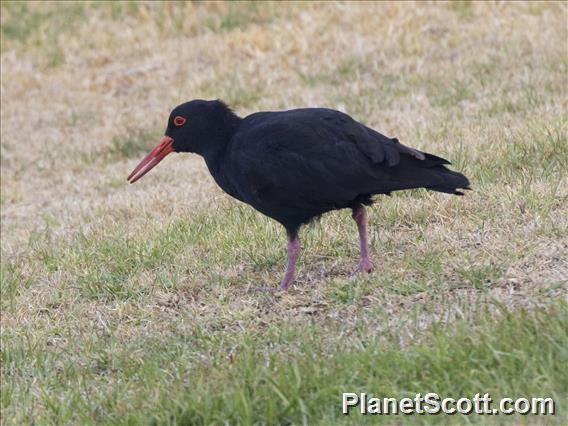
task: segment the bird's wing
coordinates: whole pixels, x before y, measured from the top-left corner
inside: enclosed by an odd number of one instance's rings
[[[329,144],[337,145],[342,143],[353,144],[368,158],[375,164],[385,163],[390,166],[399,164],[401,155],[407,155],[423,161],[428,157],[432,160],[436,160],[441,164],[450,164],[447,160],[427,154],[402,144],[395,138],[390,138],[356,121],[347,114],[334,110],[322,108],[308,108],[281,112],[252,114],[252,128],[259,130],[264,128],[268,131],[259,133],[269,134],[276,130],[278,134],[282,131],[300,136],[305,140],[312,140],[317,136],[324,149],[333,149]]]
[[[399,142],[397,138],[390,138],[354,120],[346,114],[336,111],[323,109],[319,116],[320,125],[343,142],[349,142],[355,144],[359,150],[375,164],[385,163],[391,167],[399,164],[401,155],[406,155],[419,160],[424,160],[428,158],[441,164],[449,164],[448,160],[418,151]]]
[[[258,113],[248,117],[231,144],[231,173],[241,198],[261,210],[267,205],[276,210],[287,207],[315,211],[349,206],[362,195],[386,193],[402,189],[433,186],[442,183],[441,177],[422,169],[449,163],[444,159],[409,148],[357,122],[347,115],[336,111],[324,109],[306,109],[271,113]]]

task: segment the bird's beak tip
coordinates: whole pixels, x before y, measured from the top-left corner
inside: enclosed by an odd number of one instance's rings
[[[173,139],[168,136],[163,136],[160,140],[159,144],[138,164],[128,177],[127,180],[130,184],[134,183],[147,173],[169,154],[174,151],[173,146]]]

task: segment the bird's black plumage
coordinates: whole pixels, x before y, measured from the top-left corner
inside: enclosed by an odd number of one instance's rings
[[[241,119],[221,101],[194,100],[176,107],[171,113],[164,139],[156,149],[162,155],[134,180],[139,178],[171,151],[194,152],[203,156],[213,177],[224,191],[279,222],[287,229],[293,254],[298,249],[297,230],[301,225],[326,212],[336,209],[352,208],[359,228],[362,251],[366,253],[366,223],[361,205],[371,205],[373,195],[414,188],[421,188],[458,195],[462,194],[458,189],[469,189],[469,181],[465,176],[446,167],[450,163],[445,159],[410,148],[356,121],[343,112],[322,108],[308,108],[285,111],[255,113]],[[282,287],[287,288],[288,282],[283,282]]]
[[[211,173],[223,190],[283,224],[289,231],[297,230],[299,226],[324,213],[335,209],[350,208],[358,204],[371,204],[373,195],[414,188],[423,188],[460,195],[458,188],[468,188],[469,182],[464,176],[445,167],[449,162],[442,158],[412,149],[367,127],[341,112],[323,108],[309,108],[284,111],[254,113],[243,119],[236,117],[232,111],[218,100],[204,106],[212,109],[211,115],[218,117],[212,123],[203,123],[203,141],[197,141],[190,137],[182,150],[195,151],[203,155]],[[191,123],[193,106],[191,102],[178,107],[172,114],[186,114]],[[209,124],[213,127],[211,131],[206,130]],[[223,135],[213,138],[216,133]]]

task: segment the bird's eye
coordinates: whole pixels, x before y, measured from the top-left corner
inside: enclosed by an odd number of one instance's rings
[[[187,119],[181,116],[176,116],[173,121],[175,125],[179,127],[179,126],[183,126],[186,123]]]

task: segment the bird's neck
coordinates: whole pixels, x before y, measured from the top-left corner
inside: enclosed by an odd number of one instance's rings
[[[207,139],[198,149],[196,153],[202,156],[205,160],[211,172],[215,168],[217,163],[222,163],[225,152],[238,128],[242,119],[231,112],[223,118],[223,122],[217,127],[208,131],[206,138]]]
[[[242,120],[231,111],[227,109],[226,113],[221,118],[219,125],[207,132],[207,140],[196,149],[196,153],[203,157],[211,174],[217,179],[221,177],[226,157],[226,153],[233,137],[237,131]]]
[[[218,149],[209,149],[202,154],[208,169],[217,184],[226,192],[233,196],[238,198],[229,182],[229,180],[226,175],[226,165],[230,140],[226,144],[218,145]]]

